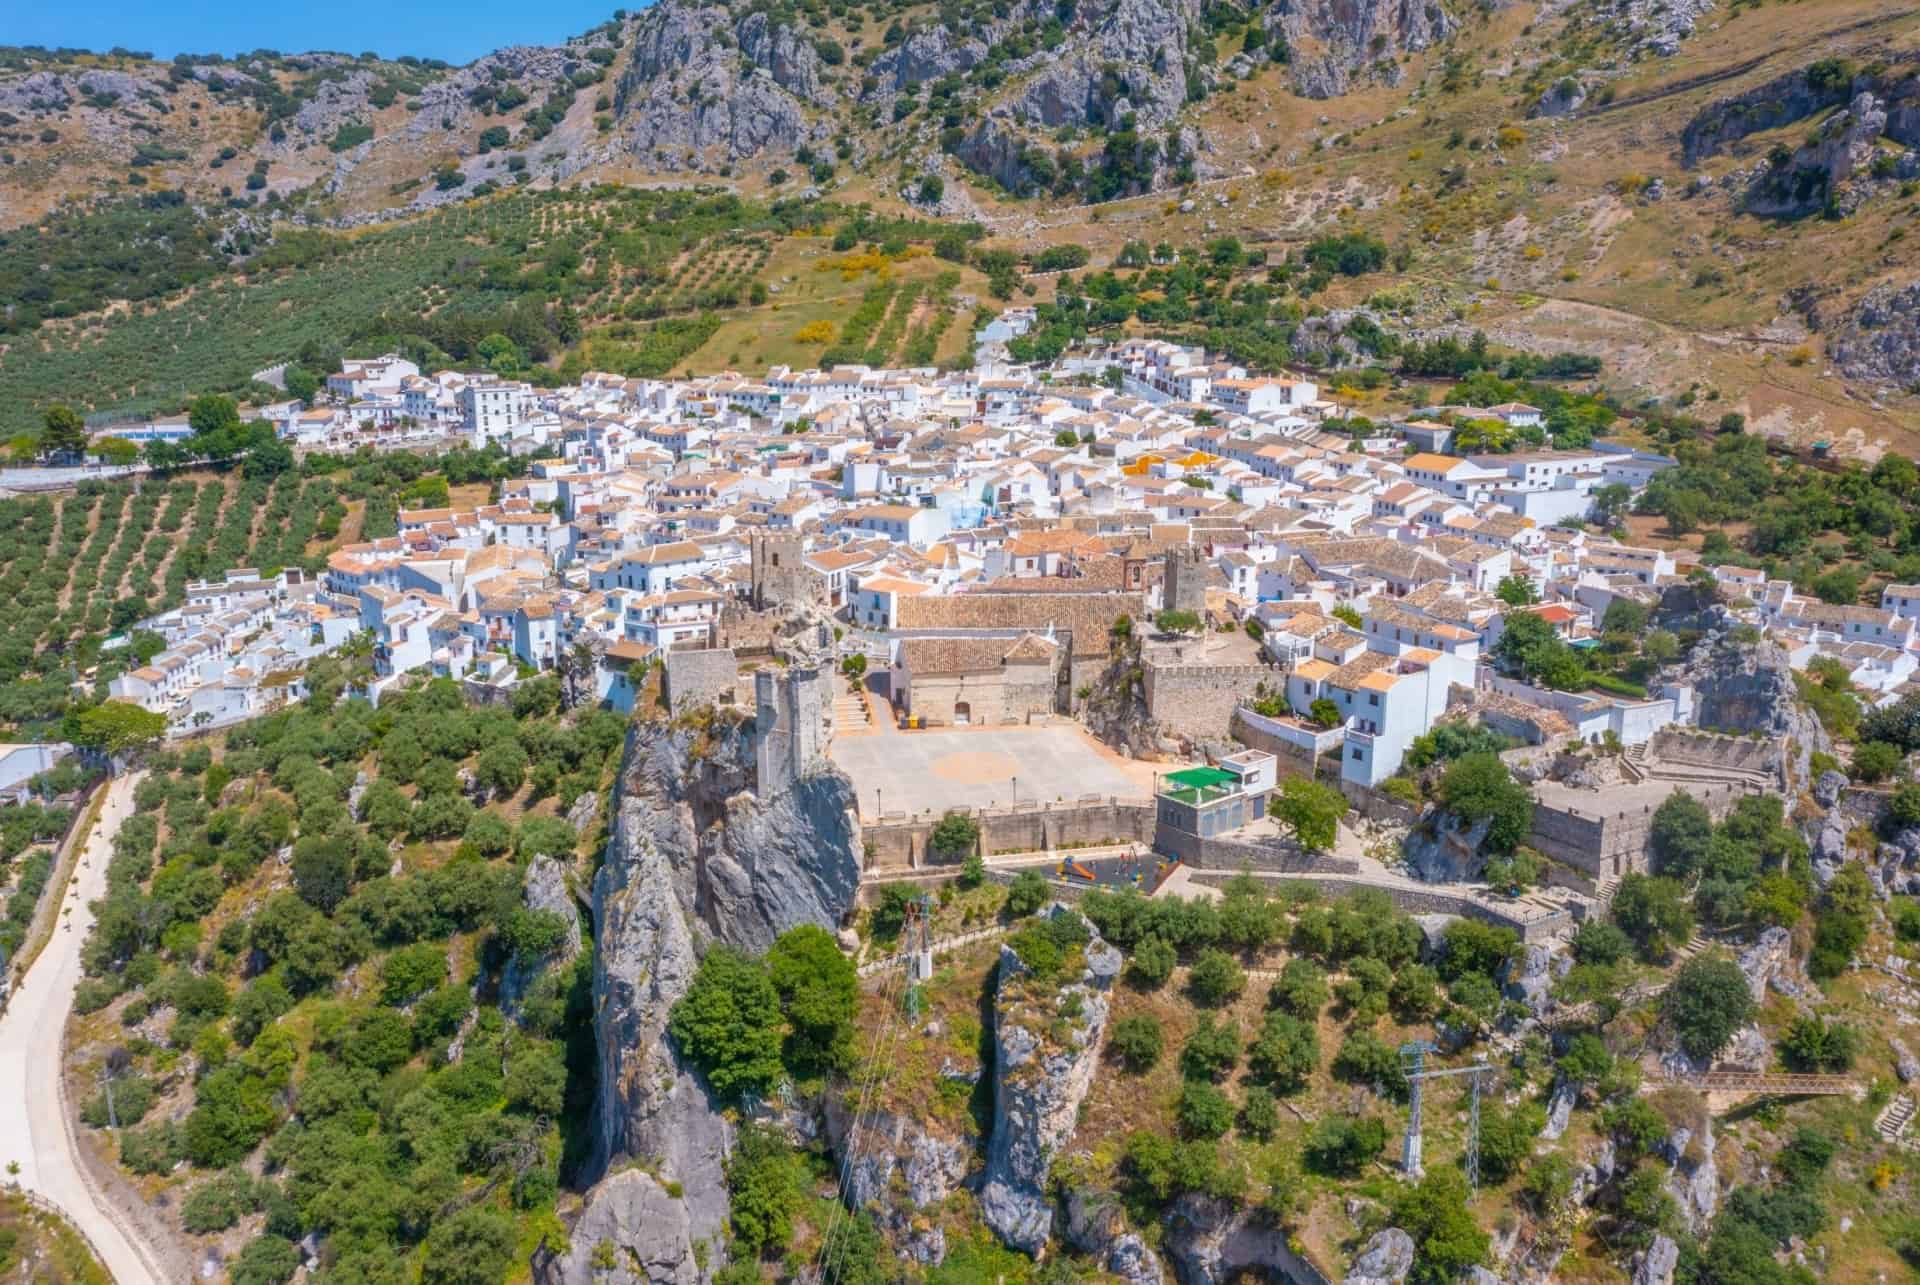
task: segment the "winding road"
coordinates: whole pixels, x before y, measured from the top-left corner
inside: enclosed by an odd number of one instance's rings
[[[54,1203],[81,1232],[118,1285],[160,1285],[165,1276],[157,1266],[162,1260],[87,1177],[64,1090],[64,1032],[81,972],[80,950],[93,921],[90,903],[104,895],[112,840],[123,820],[132,812],[137,773],[110,781],[102,809],[65,889],[50,941],[17,987],[0,1021],[0,1163],[19,1166],[8,1179]]]

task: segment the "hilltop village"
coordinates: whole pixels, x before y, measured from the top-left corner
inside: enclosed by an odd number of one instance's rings
[[[489,805],[523,807],[495,914],[556,927],[542,955],[494,938],[473,976],[513,1005],[533,967],[566,968],[601,1061],[568,1066],[569,1117],[596,1132],[566,1164],[570,1239],[542,1236],[531,1260],[542,1285],[601,1280],[609,1255],[672,1263],[644,1279],[702,1282],[719,1247],[746,1255],[732,1145],[825,1146],[842,1158],[835,1198],[924,1267],[987,1242],[1044,1257],[1060,1241],[1135,1285],[1165,1280],[1144,1226],[1183,1282],[1224,1280],[1249,1265],[1303,1281],[1348,1258],[1348,1280],[1397,1281],[1448,1251],[1413,1205],[1479,1193],[1483,1063],[1439,1065],[1478,1044],[1515,1088],[1489,1107],[1488,1155],[1558,1141],[1588,1097],[1569,1065],[1600,1049],[1599,1132],[1620,1133],[1641,1074],[1669,1123],[1760,1094],[1829,1097],[1888,1148],[1905,1147],[1913,1098],[1846,1072],[1859,1060],[1920,1079],[1900,1036],[1805,1050],[1828,984],[1866,951],[1877,900],[1906,935],[1920,883],[1920,792],[1904,770],[1920,699],[1920,586],[1888,581],[1877,606],[1839,605],[1757,568],[1629,535],[1633,503],[1681,460],[1618,439],[1550,450],[1546,408],[1437,404],[1376,424],[1306,378],[1261,377],[1195,348],[1143,340],[1079,347],[1042,366],[1010,359],[1034,313],[1011,308],[980,328],[975,370],[836,368],[663,380],[590,373],[559,389],[421,370],[396,354],[348,361],[310,401],[264,409],[276,450],[368,462],[402,451],[513,462],[484,486],[426,477],[403,493],[385,539],[347,537],[300,565],[224,569],[132,627],[165,646],[100,681],[156,728],[157,762],[187,765],[216,745],[269,786],[259,739],[302,736],[342,710],[381,742],[377,780],[352,736],[276,760],[379,835],[352,879],[440,878],[507,852]],[[783,1061],[794,1036],[735,1081],[738,1028],[694,1026],[723,974],[793,950],[797,932],[845,984],[843,1030],[826,1062]],[[1421,1178],[1420,1075],[1473,1075],[1463,1167],[1396,1193],[1314,1225],[1286,1158],[1333,1182],[1383,1162],[1383,1117],[1413,1094],[1399,1172]],[[1678,1125],[1638,1166],[1673,1195],[1650,1215],[1606,1214],[1637,1282],[1665,1285],[1714,1225],[1720,1185]],[[1525,1240],[1473,1241],[1473,1257],[1542,1280],[1570,1243],[1548,1215],[1632,1186],[1607,1149],[1538,1203]],[[1217,1089],[1241,1055],[1209,1013],[1239,1004],[1250,975],[1273,978],[1238,1109]],[[1213,1146],[1230,1128],[1268,1172],[1266,1205],[1231,1198],[1204,1218],[1186,1203],[1231,1185]],[[1919,1012],[1902,945],[1833,996]],[[1095,1219],[1055,1190],[1061,1164],[1133,1203]],[[1326,960],[1350,1034],[1323,1076],[1317,1040],[1335,1038],[1313,957]],[[1191,1018],[1177,1087],[1129,1088]],[[1276,1134],[1275,1097],[1312,1087],[1324,1122]],[[522,743],[477,751],[458,729],[518,722]],[[259,890],[242,880],[220,939],[241,942]],[[288,850],[299,896],[319,895],[305,837]],[[931,1073],[895,1076],[880,1052],[901,1040]],[[193,429],[160,421],[114,434],[155,446]],[[960,1036],[974,1011],[992,994],[993,1043]],[[532,757],[552,734],[571,746],[572,774]],[[866,1075],[882,1107],[820,1088]],[[463,1034],[432,1056],[435,1076],[459,1074]],[[1149,1153],[1163,1115],[1182,1139],[1171,1159]],[[593,952],[578,952],[590,885]],[[1262,1218],[1303,1229],[1298,1252]],[[1368,1032],[1391,1012],[1397,1044]]]

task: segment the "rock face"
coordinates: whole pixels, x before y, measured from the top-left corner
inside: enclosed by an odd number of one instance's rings
[[[1920,1080],[1920,1060],[1898,1036],[1889,1036],[1888,1043],[1895,1056],[1895,1067],[1898,1078],[1904,1084],[1910,1084]]]
[[[560,942],[553,951],[529,956],[517,951],[503,971],[501,985],[501,1008],[509,1016],[514,1016],[536,982],[551,968],[571,962],[579,953],[582,942],[579,912],[570,888],[566,866],[555,857],[536,855],[529,863],[523,882],[523,904],[529,910],[545,912],[560,917],[564,927]]]
[[[706,1241],[722,1230],[728,1210],[723,1169],[732,1129],[665,1035],[669,1012],[696,972],[698,947],[713,939],[759,951],[784,929],[808,922],[834,929],[851,907],[858,880],[858,841],[850,818],[851,786],[830,768],[809,774],[767,800],[753,795],[755,750],[752,728],[716,721],[706,729],[647,722],[630,733],[621,768],[607,853],[592,890],[596,946],[593,983],[600,1067],[596,1156],[602,1168],[623,1156],[641,1162],[663,1182],[679,1182],[689,1237]]]
[[[781,932],[807,922],[835,929],[851,908],[858,890],[861,854],[851,782],[823,758],[789,787],[763,799],[757,791],[753,726],[729,723],[717,716],[708,729],[643,723],[629,739],[615,826],[665,859],[681,906],[703,935],[752,951],[764,951]]]
[[[1747,980],[1755,1004],[1763,1002],[1768,984],[1791,959],[1791,936],[1787,929],[1780,927],[1770,927],[1762,933],[1758,940],[1740,955],[1739,965]]]
[[[672,1196],[659,1181],[639,1169],[627,1169],[608,1177],[594,1189],[582,1213],[570,1229],[567,1254],[557,1256],[543,1246],[533,1259],[533,1278],[537,1285],[694,1285],[708,1278],[696,1256],[687,1203]]]
[[[1252,1211],[1196,1194],[1181,1197],[1167,1214],[1165,1246],[1181,1285],[1218,1285],[1242,1279],[1312,1280],[1320,1275],[1303,1263],[1288,1245],[1286,1233]]]
[[[1065,1235],[1073,1246],[1090,1257],[1097,1265],[1129,1285],[1160,1285],[1164,1278],[1158,1258],[1140,1235],[1130,1229],[1115,1197],[1110,1194],[1074,1191],[1068,1194],[1065,1203]]]
[[[1658,1234],[1646,1251],[1636,1257],[1633,1275],[1633,1285],[1672,1285],[1679,1254],[1677,1243],[1664,1234]]]
[[[1877,141],[1888,129],[1886,103],[1863,89],[1846,109],[1835,113],[1822,122],[1811,138],[1791,153],[1772,159],[1755,174],[1743,197],[1746,211],[1769,217],[1798,218],[1828,207],[1844,214],[1856,208],[1870,194],[1866,188],[1847,182],[1877,157]]]
[[[1808,780],[1810,756],[1816,751],[1831,752],[1832,742],[1816,717],[1799,701],[1786,651],[1770,640],[1743,646],[1715,628],[1691,651],[1675,681],[1694,687],[1696,718],[1698,725],[1785,739],[1773,765],[1779,770],[1781,788],[1792,795]]]
[[[1109,1010],[1108,992],[1123,963],[1119,952],[1099,938],[1089,923],[1084,968],[1079,977],[1063,986],[1026,987],[1027,970],[1012,947],[1003,945],[997,970],[994,1022],[995,1070],[994,1115],[984,1179],[978,1198],[984,1222],[1010,1247],[1032,1254],[1046,1245],[1051,1233],[1052,1209],[1048,1189],[1051,1161],[1075,1130],[1078,1110],[1092,1081]],[[1050,915],[1077,915],[1077,911],[1055,905]]]
[[[1355,1258],[1345,1278],[1346,1285],[1396,1285],[1408,1275],[1413,1265],[1416,1245],[1404,1230],[1389,1227],[1375,1234]]]
[[[1346,3],[1341,0],[1282,0],[1268,15],[1269,32],[1279,28],[1290,47],[1295,90],[1305,97],[1323,99],[1346,93],[1358,81],[1380,81],[1394,85],[1400,81],[1399,54],[1422,51],[1453,36],[1459,23],[1444,7],[1421,0],[1368,0],[1362,3]]]
[[[971,1140],[940,1134],[923,1121],[885,1112],[859,1121],[857,1160],[845,1172],[844,1201],[853,1209],[871,1209],[880,1227],[894,1234],[915,1261],[929,1266],[943,1261],[946,1251],[944,1231],[938,1226],[917,1227],[917,1213],[938,1208],[964,1179],[972,1149]],[[828,1099],[829,1132],[836,1154],[845,1156],[855,1129],[838,1096]]]
[[[617,133],[623,146],[643,163],[666,169],[718,167],[771,149],[790,151],[815,137],[807,112],[835,100],[822,88],[819,55],[793,28],[772,28],[765,14],[750,14],[736,26],[727,8],[670,2],[646,9],[633,29],[633,58],[618,84],[614,101]]]
[[[1404,844],[1405,864],[1410,874],[1423,881],[1441,883],[1461,882],[1477,877],[1485,867],[1487,858],[1482,848],[1492,820],[1486,819],[1468,828],[1448,813],[1435,813],[1428,822],[1408,834]]]
[[[1715,1163],[1716,1143],[1711,1117],[1703,1115],[1698,1135],[1686,1127],[1679,1128],[1666,1142],[1664,1150],[1673,1166],[1666,1187],[1678,1206],[1684,1225],[1694,1235],[1704,1235],[1711,1224],[1717,1209],[1720,1195],[1718,1174]]]
[[[1920,280],[1904,284],[1890,283],[1877,286],[1832,326],[1827,349],[1836,368],[1852,378],[1905,386],[1920,380]]]

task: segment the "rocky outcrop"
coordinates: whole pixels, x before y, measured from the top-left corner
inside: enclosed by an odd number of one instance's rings
[[[689,1215],[689,1202],[673,1196],[659,1180],[639,1169],[627,1169],[606,1178],[593,1191],[568,1234],[565,1254],[554,1253],[544,1241],[532,1260],[534,1285],[696,1285],[710,1276],[701,1266],[695,1243],[706,1238],[695,1233]]]
[[[1558,80],[1540,95],[1528,112],[1530,118],[1559,118],[1573,115],[1588,98],[1588,88],[1584,81],[1575,76],[1566,76]]]
[[[1920,382],[1920,281],[1905,283],[1887,283],[1874,287],[1855,306],[1833,322],[1827,341],[1828,353],[1836,369],[1851,378],[1902,386]]]
[[[957,35],[942,24],[916,29],[900,43],[877,57],[869,67],[869,73],[876,78],[874,95],[891,95],[945,75],[968,71],[986,58],[989,51],[987,43],[977,35]]]
[[[685,992],[697,968],[694,937],[666,861],[634,816],[644,804],[620,802],[606,862],[593,886],[596,947],[593,985],[600,1066],[596,1112],[598,1155],[602,1164],[627,1156],[653,1167],[666,1180],[681,1182],[689,1228],[696,1238],[715,1233],[724,1225],[728,1206],[722,1167],[731,1142],[731,1129],[690,1069],[682,1065],[665,1032],[671,1007]]]
[[[723,1165],[732,1130],[664,1033],[671,1007],[692,981],[700,945],[714,940],[761,951],[784,929],[808,922],[834,929],[851,908],[858,883],[859,849],[847,779],[825,765],[765,799],[756,795],[753,728],[716,717],[709,722],[641,723],[629,734],[617,787],[606,858],[593,886],[595,1035],[600,1057],[597,1157],[601,1165],[629,1157],[680,1188],[690,1236],[699,1241],[716,1235],[728,1214]]]
[[[1890,57],[1893,66],[1876,74],[1856,70],[1851,64],[1827,57],[1738,94],[1706,105],[1686,124],[1681,137],[1683,165],[1692,167],[1750,135],[1789,125],[1853,101],[1861,91],[1869,91],[1889,102],[1889,131],[1896,140],[1912,145],[1917,140],[1907,133],[1914,96],[1920,93],[1909,77],[1910,64],[1919,54],[1887,54],[1877,49],[1876,54]]]
[[[1739,965],[1748,983],[1753,1000],[1757,1004],[1763,1001],[1768,984],[1790,962],[1792,954],[1791,934],[1784,928],[1775,926],[1766,929],[1752,946],[1748,947],[1739,957]]]
[[[828,1106],[828,1126],[835,1153],[844,1156],[857,1141],[853,1162],[845,1168],[842,1198],[850,1208],[871,1210],[878,1224],[917,1262],[929,1266],[943,1261],[947,1249],[944,1230],[922,1216],[939,1208],[964,1179],[972,1151],[971,1140],[949,1135],[932,1126],[932,1122],[889,1112],[870,1114],[859,1121],[857,1129],[838,1097],[831,1097]]]
[[[1107,0],[1080,8],[1073,37],[1040,61],[1035,71],[1010,100],[1020,120],[1042,129],[1098,123],[1111,128],[1131,114],[1142,127],[1159,128],[1172,122],[1185,102],[1189,31],[1200,17],[1199,0]]]
[[[1686,1126],[1679,1127],[1666,1141],[1663,1150],[1672,1166],[1666,1188],[1674,1200],[1686,1230],[1697,1236],[1704,1235],[1712,1223],[1720,1197],[1719,1179],[1715,1161],[1717,1146],[1711,1117],[1702,1112],[1698,1133]]]
[[[1570,955],[1556,951],[1554,944],[1545,942],[1531,942],[1526,945],[1521,953],[1509,961],[1503,972],[1503,991],[1506,997],[1522,1004],[1535,1016],[1543,1015],[1552,1005],[1551,992],[1552,984],[1571,970],[1573,961]]]
[[[1345,1278],[1346,1285],[1396,1285],[1411,1272],[1415,1254],[1415,1246],[1412,1239],[1403,1229],[1390,1227],[1377,1232],[1356,1256]]]
[[[994,1112],[985,1173],[978,1199],[983,1220],[1009,1247],[1036,1254],[1051,1238],[1052,1206],[1048,1188],[1052,1160],[1075,1130],[1078,1110],[1091,1084],[1109,1011],[1108,992],[1122,965],[1120,953],[1095,934],[1089,922],[1082,973],[1064,985],[1027,986],[1029,973],[1010,944],[1002,947],[996,979],[994,1019]],[[1051,916],[1079,914],[1062,905],[1048,911]]]
[[[1562,1077],[1555,1084],[1549,1098],[1546,1123],[1541,1136],[1550,1141],[1558,1140],[1565,1132],[1571,1120],[1571,1115],[1578,1096],[1578,1086]]]
[[[1449,813],[1435,812],[1409,833],[1403,845],[1405,865],[1409,874],[1423,881],[1441,883],[1455,883],[1477,878],[1485,868],[1487,855],[1482,848],[1492,822],[1488,818],[1468,827]]]
[[[1898,1036],[1888,1036],[1889,1046],[1894,1055],[1896,1073],[1901,1083],[1910,1084],[1920,1081],[1920,1061],[1905,1042]]]
[[[1068,1192],[1064,1205],[1064,1233],[1070,1244],[1093,1260],[1094,1264],[1128,1285],[1160,1285],[1164,1278],[1159,1259],[1141,1236],[1130,1228],[1117,1199],[1109,1193],[1076,1191]]]
[[[680,903],[700,935],[754,951],[764,950],[784,930],[807,922],[835,929],[853,906],[858,889],[861,855],[851,782],[824,758],[791,785],[763,798],[757,788],[754,727],[716,714],[709,723],[641,723],[629,739],[615,824],[665,861]]]
[[[514,1017],[532,988],[550,969],[567,964],[577,957],[582,943],[579,912],[569,884],[567,867],[556,858],[544,854],[534,856],[529,863],[523,881],[523,904],[526,909],[557,916],[563,926],[559,940],[551,950],[538,953],[517,950],[503,969],[500,990],[500,1007],[507,1016]]]
[[[1615,0],[1615,16],[1630,41],[1630,53],[1635,56],[1646,55],[1669,57],[1677,53],[1681,41],[1692,34],[1698,21],[1714,7],[1714,0]]]
[[[1790,153],[1775,154],[1752,178],[1741,202],[1748,212],[1768,217],[1797,218],[1825,209],[1848,214],[1869,195],[1865,188],[1849,185],[1849,180],[1877,157],[1877,141],[1886,130],[1888,118],[1885,103],[1866,90],[1856,95],[1848,107],[1829,116],[1806,142]]]
[[[1080,718],[1094,737],[1129,757],[1156,758],[1166,747],[1158,735],[1148,707],[1143,663],[1137,638],[1116,639],[1109,662],[1091,685],[1089,693],[1080,710]]]
[[[1648,1249],[1635,1257],[1632,1280],[1633,1285],[1672,1285],[1679,1255],[1678,1244],[1665,1234],[1657,1234]]]
[[[1674,682],[1691,686],[1695,693],[1695,720],[1700,726],[1738,732],[1757,732],[1780,741],[1767,766],[1779,773],[1780,788],[1792,796],[1808,781],[1811,755],[1817,751],[1831,753],[1832,742],[1818,720],[1799,700],[1788,655],[1778,644],[1768,641],[1746,644],[1732,640],[1723,615],[1688,655]]]
[[[1220,1285],[1242,1279],[1275,1279],[1292,1281],[1324,1279],[1318,1271],[1303,1263],[1289,1245],[1286,1231],[1251,1209],[1191,1193],[1177,1200],[1166,1217],[1165,1249],[1181,1285]]]
[[[750,14],[736,28],[727,9],[670,1],[647,9],[633,28],[633,56],[614,94],[615,130],[625,148],[644,164],[669,170],[731,164],[770,149],[789,151],[816,137],[807,109],[826,105],[833,98],[823,89],[818,54],[793,31],[773,28],[764,14]]]
[[[1268,31],[1282,33],[1291,52],[1293,88],[1304,97],[1322,99],[1344,94],[1358,82],[1400,83],[1400,55],[1424,50],[1453,36],[1459,23],[1445,7],[1425,0],[1366,0],[1362,3],[1348,3],[1343,0],[1280,0],[1267,14]]]

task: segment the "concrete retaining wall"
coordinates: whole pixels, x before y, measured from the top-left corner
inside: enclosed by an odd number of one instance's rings
[[[1155,808],[1150,800],[1091,795],[1074,802],[1035,803],[969,811],[980,828],[980,848],[983,855],[1148,842],[1153,841]],[[944,864],[926,849],[928,838],[943,814],[925,813],[914,815],[889,814],[862,826],[862,838],[869,850],[867,869],[915,869]]]

